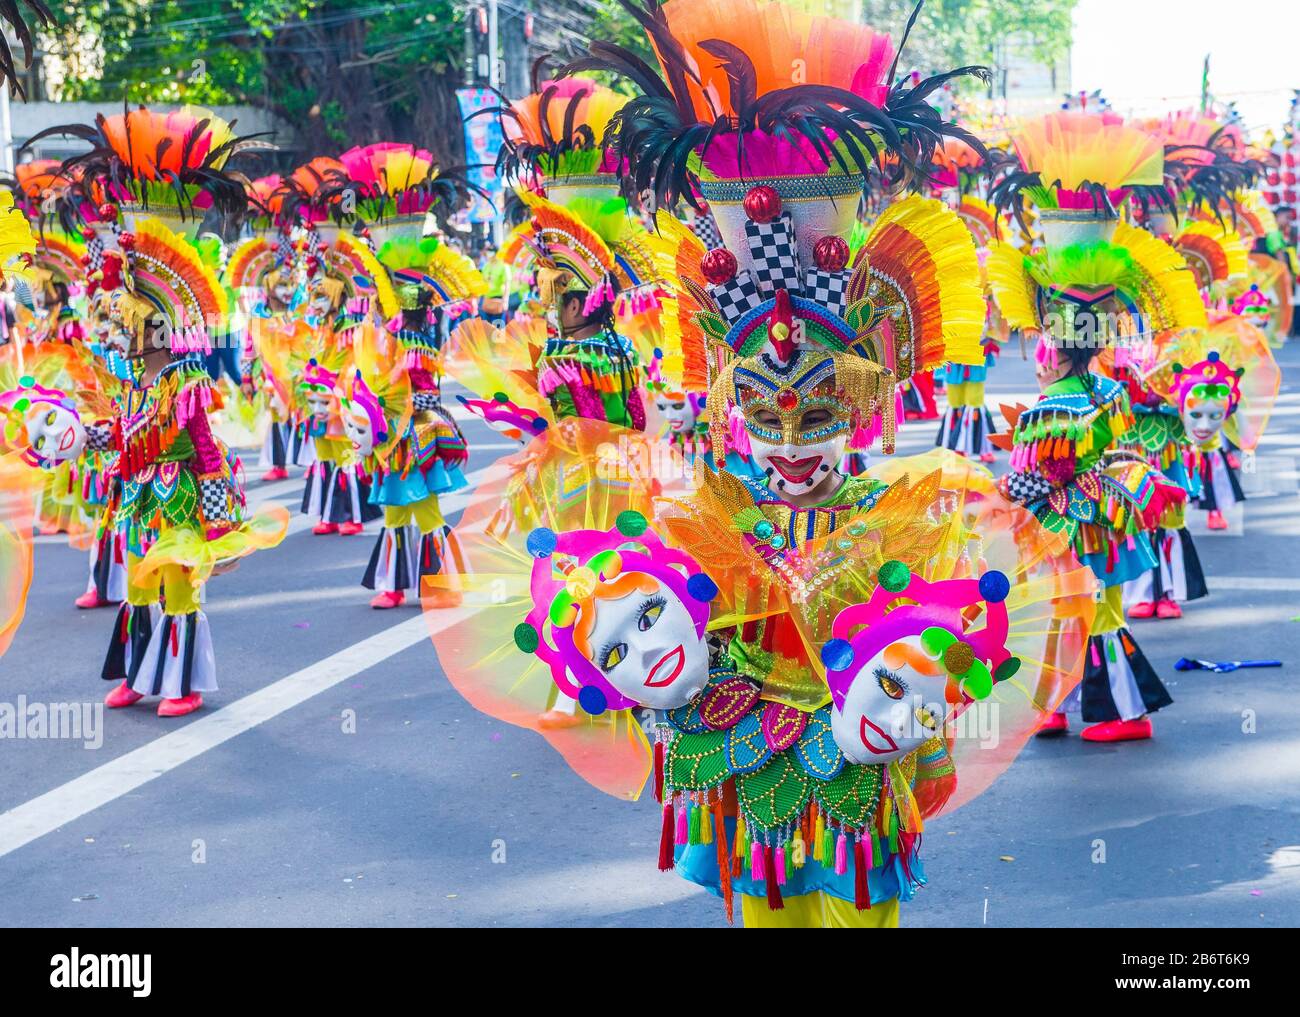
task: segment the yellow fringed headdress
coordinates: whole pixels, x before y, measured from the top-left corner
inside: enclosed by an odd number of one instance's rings
[[[989,286],[999,309],[1011,328],[1048,333],[1061,340],[1086,338],[1076,326],[1080,312],[1089,312],[1087,338],[1104,344],[1119,338],[1137,338],[1168,329],[1204,327],[1206,314],[1191,269],[1172,247],[1142,230],[1118,222],[1112,240],[1043,248],[1026,255],[1005,241],[992,244],[985,265]]]

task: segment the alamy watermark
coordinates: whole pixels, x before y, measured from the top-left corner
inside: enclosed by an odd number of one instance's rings
[[[15,702],[0,702],[0,739],[23,740],[61,740],[82,741],[85,749],[99,749],[103,743],[103,718],[104,704],[100,702],[60,702],[51,703],[29,702],[25,695],[19,695]]]

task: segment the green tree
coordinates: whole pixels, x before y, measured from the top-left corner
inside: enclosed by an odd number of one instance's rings
[[[119,0],[67,1],[57,5],[58,27],[45,40],[60,78],[55,87],[57,98],[155,103],[249,104],[268,109],[294,127],[303,155],[335,154],[341,147],[381,140],[408,139],[431,149],[446,164],[461,161],[461,133],[454,93],[462,78],[465,4],[449,0]]]

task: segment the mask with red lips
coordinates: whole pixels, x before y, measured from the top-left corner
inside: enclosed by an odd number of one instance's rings
[[[762,471],[772,492],[780,496],[800,496],[812,491],[838,469],[853,432],[853,410],[836,385],[835,359],[823,351],[800,347],[785,364],[766,354],[744,360],[736,374],[736,401],[741,410],[753,460]]]
[[[6,414],[9,419],[4,428],[6,440],[11,446],[22,450],[24,459],[33,465],[51,468],[80,457],[87,443],[87,433],[72,399],[59,390],[46,388],[25,377],[22,387],[0,394],[0,413]]]
[[[611,530],[554,531],[540,527],[529,534],[526,547],[534,559],[530,581],[533,609],[515,632],[516,645],[546,662],[559,691],[577,700],[589,715],[638,706],[664,710],[685,706],[702,691],[708,680],[709,656],[706,634],[710,602],[718,589],[687,554],[664,545],[638,512],[622,512]]]
[[[852,763],[886,764],[904,757],[943,732],[944,723],[972,702],[989,697],[996,682],[1014,675],[1020,663],[1006,648],[1009,621],[1005,601],[1011,586],[1003,572],[988,572],[979,579],[952,579],[931,583],[911,574],[903,564],[893,560],[880,569],[877,588],[867,602],[841,610],[832,624],[833,637],[820,651],[832,700],[831,726],[836,745]]]

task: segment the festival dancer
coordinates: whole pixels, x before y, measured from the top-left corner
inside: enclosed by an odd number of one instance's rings
[[[1156,566],[1151,533],[1162,526],[1178,529],[1187,495],[1139,458],[1118,450],[1135,423],[1124,385],[1093,372],[1095,355],[1113,343],[1165,329],[1203,325],[1204,308],[1185,262],[1167,245],[1142,230],[1118,222],[1116,209],[1134,185],[1163,186],[1163,153],[1158,138],[1103,117],[1062,112],[1022,124],[1012,135],[1023,168],[1001,188],[1002,199],[1014,202],[1026,195],[1036,204],[1045,244],[1028,257],[1009,243],[994,243],[985,267],[999,307],[1010,326],[1039,336],[1036,372],[1042,392],[1038,403],[1014,416],[1012,470],[1002,483],[1010,496],[1025,504],[1048,529],[1070,535],[1080,560],[1091,567],[1105,589],[1094,622],[1086,671],[1077,694],[1043,726],[1042,734],[1060,734],[1068,730],[1067,710],[1082,709],[1085,740],[1108,742],[1151,738],[1150,714],[1173,702],[1123,622],[1122,585]]]
[[[217,689],[212,639],[199,592],[209,576],[253,551],[279,543],[287,527],[286,513],[271,508],[246,519],[238,461],[212,433],[207,414],[221,401],[202,365],[210,328],[220,327],[226,318],[225,291],[193,245],[158,218],[163,215],[183,229],[197,228],[196,211],[208,206],[226,211],[244,205],[243,188],[221,170],[240,143],[222,120],[200,110],[161,115],[142,107],[100,121],[95,129],[58,127],[44,133],[75,133],[92,141],[91,151],[68,161],[83,171],[87,187],[115,199],[100,206],[98,256],[104,260],[98,285],[112,317],[126,336],[133,377],[118,414],[108,421],[75,421],[89,446],[115,451],[114,467],[121,484],[105,515],[126,528],[128,555],[127,599],[119,610],[101,675],[117,684],[104,701],[111,708],[127,707],[150,695],[160,696],[159,716],[183,716],[203,706],[202,693]],[[23,425],[31,438],[36,398],[29,395]],[[175,163],[157,165],[155,154],[174,153]]]
[[[625,510],[579,532],[537,526],[521,544],[483,540],[471,556],[484,594],[503,580],[497,604],[485,600],[478,623],[496,629],[515,604],[521,564],[530,611],[514,631],[517,648],[543,657],[555,685],[581,707],[583,724],[560,730],[539,724],[535,704],[547,693],[515,659],[467,650],[485,643],[465,632],[438,644],[448,676],[475,706],[542,733],[576,770],[611,793],[635,797],[650,772],[664,806],[660,861],[740,907],[746,926],[889,926],[924,876],[916,852],[924,820],[950,799],[962,749],[943,738],[947,718],[987,695],[998,696],[1012,718],[1012,650],[1005,644],[1000,607],[1028,581],[1022,549],[1039,543],[1032,560],[1049,590],[1085,609],[1063,620],[1063,646],[1081,650],[1094,580],[1070,561],[1064,545],[999,496],[985,474],[945,453],[900,467],[886,478],[840,474],[843,455],[877,429],[886,452],[893,451],[895,382],[946,361],[974,362],[984,317],[974,245],[955,215],[939,203],[912,195],[883,211],[851,266],[847,241],[865,171],[865,151],[757,131],[750,113],[758,100],[779,120],[778,98],[798,108],[831,95],[851,112],[835,131],[842,145],[859,116],[909,122],[901,155],[921,162],[951,128],[924,101],[938,79],[890,90],[893,46],[868,28],[737,0],[635,7],[665,64],[665,80],[647,79],[627,53],[602,45],[602,60],[630,74],[643,93],[620,112],[616,153],[636,185],[654,186],[659,209],[672,208],[696,175],[724,238],[712,251],[663,210],[656,216],[661,242],[682,254],[671,288],[689,370],[703,371],[716,471],[697,468],[694,492],[669,500],[655,517]],[[1071,680],[1049,665],[1012,726],[1017,747],[1068,690]],[[725,468],[725,440],[735,426],[745,429],[760,477],[733,476]],[[909,682],[935,679],[922,698],[954,704],[891,721]],[[627,712],[638,706],[668,711],[652,752]],[[978,534],[994,533],[999,516],[1006,540],[954,555],[969,532],[953,524],[964,517]],[[791,58],[807,66],[809,88],[786,89],[779,69]],[[725,44],[735,77],[708,55]],[[894,610],[911,602],[946,605],[940,612]],[[971,795],[983,786],[976,765],[963,778]],[[760,95],[734,88],[737,80],[762,83]],[[984,573],[973,561],[1008,563]]]

